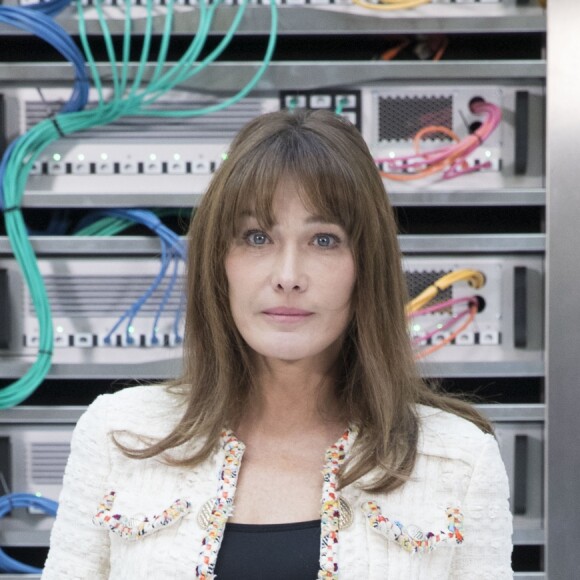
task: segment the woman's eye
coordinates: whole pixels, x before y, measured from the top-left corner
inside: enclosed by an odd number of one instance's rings
[[[260,246],[268,243],[268,236],[264,232],[260,231],[249,231],[244,234],[244,240],[251,245],[256,246]]]
[[[339,241],[338,237],[332,234],[319,234],[315,236],[315,245],[326,248],[331,248],[337,245]]]

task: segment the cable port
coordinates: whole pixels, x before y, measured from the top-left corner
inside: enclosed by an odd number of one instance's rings
[[[473,97],[469,102],[469,110],[473,113],[475,113],[474,108],[475,105],[479,103],[484,103],[485,101],[486,100],[481,97],[477,96],[478,97]]]
[[[481,296],[477,295],[474,297],[477,307],[477,311],[478,313],[482,312],[485,308],[486,306],[486,302],[484,298]]]

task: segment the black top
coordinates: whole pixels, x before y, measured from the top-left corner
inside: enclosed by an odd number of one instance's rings
[[[219,580],[316,580],[319,569],[320,539],[320,520],[304,522],[262,525],[227,523],[216,563],[215,574]]]

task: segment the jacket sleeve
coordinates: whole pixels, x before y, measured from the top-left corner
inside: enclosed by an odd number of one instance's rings
[[[486,435],[479,456],[475,465],[462,507],[464,517],[463,526],[464,544],[457,547],[451,570],[451,578],[456,580],[468,578],[472,580],[501,580],[513,578],[511,564],[512,542],[512,518],[509,506],[509,486],[506,472],[496,440],[490,435]]]
[[[107,431],[107,404],[109,396],[104,395],[97,398],[94,402],[80,418],[73,432],[70,455],[66,466],[56,519],[51,532],[50,547],[41,580],[94,580],[107,579],[109,574],[109,541],[108,532],[95,526],[91,521],[104,495],[106,482],[110,467],[109,452],[110,441]]]

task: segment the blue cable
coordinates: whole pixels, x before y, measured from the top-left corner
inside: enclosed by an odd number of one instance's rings
[[[160,270],[149,287],[133,305],[124,312],[106,336],[105,343],[110,344],[111,338],[115,332],[125,320],[127,320],[125,333],[127,344],[133,344],[134,340],[130,331],[132,323],[145,303],[150,299],[153,294],[159,287],[166,275],[171,262],[174,262],[173,273],[155,315],[152,331],[151,340],[152,344],[158,344],[159,340],[156,336],[157,324],[174,289],[177,279],[179,259],[184,260],[186,255],[185,244],[178,235],[162,223],[158,216],[149,210],[137,209],[106,209],[93,212],[83,219],[82,225],[99,217],[106,216],[116,217],[142,224],[151,230],[160,238],[162,253]],[[175,331],[176,342],[180,342],[179,332]],[[174,329],[178,327],[179,320],[175,320]],[[182,312],[180,307],[178,313]]]
[[[156,340],[156,330],[158,322],[163,312],[172,293],[178,278],[179,258],[176,257],[172,258],[174,265],[173,272],[156,313],[153,324],[151,342],[156,345],[155,338]],[[175,332],[175,338],[177,344],[181,342],[178,332]],[[175,321],[174,323],[174,332],[175,330]]]
[[[24,9],[40,12],[50,16],[56,16],[71,4],[72,0],[48,0],[46,1],[41,1],[35,4],[27,5],[21,7]]]
[[[9,495],[0,496],[0,519],[17,508],[35,508],[52,517],[56,516],[58,505],[56,501],[32,494],[22,493],[7,494]],[[0,571],[9,573],[38,574],[42,573],[42,569],[37,568],[20,562],[9,556],[0,548]]]
[[[60,112],[63,113],[82,110],[88,101],[89,81],[85,68],[85,61],[84,56],[69,34],[48,15],[42,12],[17,7],[5,6],[0,6],[0,22],[26,31],[37,36],[52,46],[68,61],[72,64],[75,70],[75,76],[72,95],[68,102],[64,105]]]
[[[44,40],[53,47],[67,60],[71,63],[75,71],[75,78],[72,92],[68,100],[61,108],[60,113],[80,111],[87,105],[89,93],[89,81],[86,73],[84,56],[72,39],[65,30],[53,21],[51,17],[41,12],[36,12],[21,8],[6,6],[0,6],[0,22],[29,32]],[[8,162],[13,152],[26,137],[26,133],[13,141],[7,148],[0,163],[0,210],[5,207],[3,189],[4,176]]]

